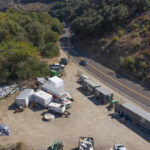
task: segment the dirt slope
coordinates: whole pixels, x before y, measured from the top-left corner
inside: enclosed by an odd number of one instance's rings
[[[144,13],[131,21],[124,29],[119,28],[115,32],[105,35],[102,37],[96,37],[94,38],[92,37],[87,40],[77,38],[77,40],[80,46],[90,54],[92,55],[95,60],[100,62],[109,67],[124,74],[128,75],[133,78],[135,78],[141,82],[142,83],[149,84],[150,82],[150,10],[148,10],[148,11]]]

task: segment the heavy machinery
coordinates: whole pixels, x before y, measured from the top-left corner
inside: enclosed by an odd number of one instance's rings
[[[52,145],[51,150],[63,150],[64,145],[63,145],[62,141],[58,140],[55,140],[54,144]]]

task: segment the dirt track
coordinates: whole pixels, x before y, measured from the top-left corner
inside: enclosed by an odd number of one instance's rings
[[[51,122],[46,122],[42,121],[42,113],[47,110],[41,110],[35,112],[28,108],[22,113],[14,114],[12,110],[8,110],[8,106],[12,104],[15,96],[13,96],[7,100],[0,101],[0,121],[1,123],[9,125],[11,130],[11,137],[0,137],[0,144],[5,145],[9,143],[14,143],[20,141],[24,142],[36,150],[40,148],[44,148],[45,149],[52,144],[55,139],[61,139],[64,143],[65,147],[63,148],[66,150],[75,149],[78,145],[78,141],[80,136],[90,136],[94,137],[96,150],[109,150],[115,144],[120,143],[124,145],[130,150],[142,150],[144,146],[144,150],[150,150],[150,138],[144,134],[138,129],[136,129],[132,124],[128,124],[127,123],[128,127],[120,123],[117,119],[113,118],[109,115],[113,112],[108,112],[105,106],[98,105],[95,101],[92,96],[85,96],[80,87],[81,85],[77,83],[77,73],[79,69],[82,73],[84,70],[79,68],[79,66],[70,61],[68,66],[66,68],[66,75],[64,78],[65,89],[69,92],[75,100],[72,107],[69,111],[72,114],[67,118],[58,118]],[[126,101],[120,96],[115,93],[116,97],[122,101]],[[134,132],[129,128],[132,128],[141,134],[143,137]],[[91,78],[94,78],[87,73]],[[147,140],[143,139],[144,136]]]

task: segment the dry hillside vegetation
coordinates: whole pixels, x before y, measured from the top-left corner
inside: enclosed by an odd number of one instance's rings
[[[33,0],[30,1],[26,0],[28,1],[23,0],[25,1],[21,0],[0,0],[0,10],[3,10],[13,8],[19,10],[34,11],[49,11],[53,6],[55,2],[51,1]]]
[[[83,40],[82,38],[82,44],[79,39],[80,46],[84,48],[89,53],[98,61],[117,71],[122,72],[126,74],[128,74],[145,83],[149,84],[150,82],[150,10],[149,10],[143,14],[132,21],[125,29],[119,28],[117,29],[115,33],[108,34],[104,36],[95,38],[88,38],[88,40]]]

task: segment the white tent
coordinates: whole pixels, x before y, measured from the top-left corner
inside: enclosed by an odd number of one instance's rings
[[[63,80],[56,76],[55,76],[51,78],[48,78],[48,81],[49,85],[53,88],[54,92],[55,90],[60,92],[63,93],[64,91],[64,87]]]
[[[15,102],[18,106],[28,106],[29,102],[29,100],[30,100],[32,95],[34,92],[34,90],[32,89],[26,89],[22,91],[20,95],[16,97]]]
[[[40,91],[34,93],[33,96],[33,101],[34,101],[45,107],[47,107],[47,106],[52,100],[52,95],[49,94],[45,92],[40,90]]]

